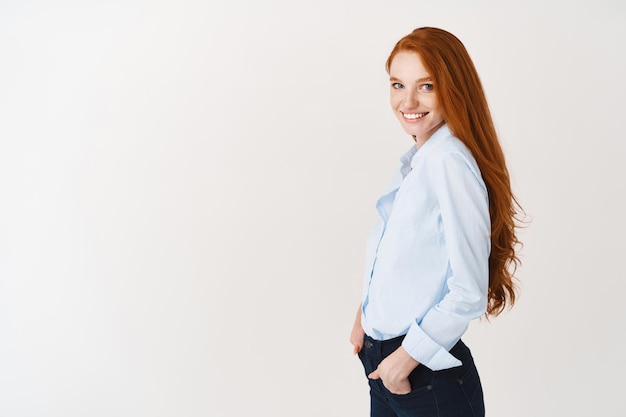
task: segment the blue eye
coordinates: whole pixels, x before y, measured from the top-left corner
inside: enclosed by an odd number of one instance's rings
[[[420,87],[420,89],[427,91],[432,91],[434,90],[434,86],[433,84],[425,83],[427,84],[422,84]]]
[[[391,87],[395,89],[400,89],[405,87],[401,84],[402,83],[397,82],[395,82],[391,84]]]

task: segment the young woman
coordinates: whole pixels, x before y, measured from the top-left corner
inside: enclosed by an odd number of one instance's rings
[[[518,264],[516,222],[519,206],[511,190],[508,171],[478,74],[464,45],[451,33],[437,28],[423,27],[402,38],[394,47],[386,63],[389,75],[391,106],[405,132],[412,137],[414,144],[402,158],[400,167],[388,189],[375,204],[381,217],[368,237],[363,297],[350,339],[363,364],[369,381],[372,417],[411,416],[484,416],[484,405],[481,383],[469,349],[461,340],[470,322],[483,315],[496,316],[515,301],[516,289],[512,274]]]

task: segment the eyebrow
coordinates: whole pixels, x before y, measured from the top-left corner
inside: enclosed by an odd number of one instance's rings
[[[428,81],[432,81],[432,79],[429,75],[428,77],[421,78],[415,81],[418,83],[420,83]],[[401,80],[400,80],[395,77],[390,77],[390,81],[393,82],[401,82]]]

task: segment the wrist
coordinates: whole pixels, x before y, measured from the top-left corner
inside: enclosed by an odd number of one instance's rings
[[[398,349],[399,353],[400,365],[407,371],[407,375],[414,369],[419,365],[419,362],[415,359],[408,353],[404,347],[400,346]]]

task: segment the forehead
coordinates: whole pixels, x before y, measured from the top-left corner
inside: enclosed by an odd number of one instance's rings
[[[413,78],[418,79],[430,76],[429,72],[426,69],[423,64],[420,56],[417,52],[407,51],[401,51],[396,54],[392,60],[389,69],[390,76],[402,78]]]

